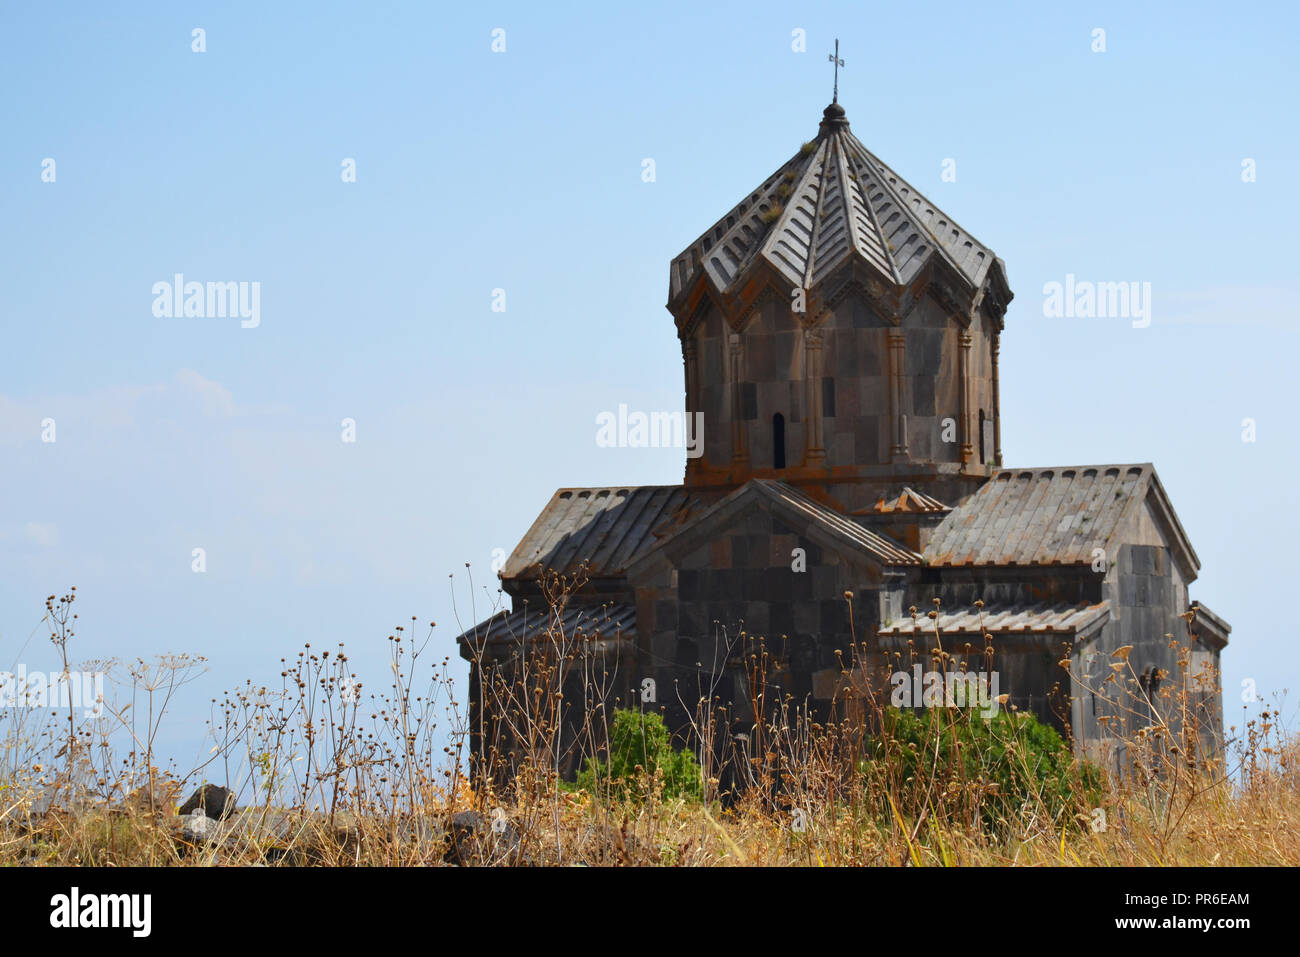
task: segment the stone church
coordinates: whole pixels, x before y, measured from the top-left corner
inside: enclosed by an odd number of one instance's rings
[[[687,460],[681,485],[559,489],[499,572],[512,606],[458,637],[461,655],[470,661],[474,748],[481,749],[483,673],[523,655],[550,628],[594,638],[604,662],[603,703],[659,710],[684,744],[689,738],[691,713],[703,692],[735,707],[730,733],[742,735],[751,693],[736,636],[761,636],[774,658],[765,682],[812,715],[830,716],[844,687],[844,657],[854,640],[889,662],[893,652],[927,654],[939,638],[948,650],[991,640],[1004,706],[1031,712],[1071,734],[1080,754],[1122,770],[1123,734],[1169,713],[1180,689],[1189,692],[1207,750],[1222,736],[1222,704],[1215,675],[1231,628],[1188,594],[1201,563],[1150,463],[1007,467],[1002,460],[999,348],[1011,292],[1004,262],[862,145],[837,101],[825,109],[817,134],[671,262],[668,304],[682,348],[687,418],[701,412],[703,453]],[[547,570],[578,577],[582,584],[558,617],[547,610],[541,582]],[[1121,700],[1123,680],[1102,684],[1125,645],[1142,715]],[[1191,649],[1182,670],[1170,638]]]

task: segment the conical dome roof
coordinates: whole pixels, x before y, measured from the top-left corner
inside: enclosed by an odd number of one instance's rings
[[[867,263],[884,281],[900,287],[908,285],[931,259],[938,256],[973,290],[980,288],[995,265],[1005,287],[1005,268],[998,258],[905,180],[876,157],[852,134],[843,107],[835,103],[825,109],[818,136],[672,261],[669,304],[690,290],[702,277],[722,296],[734,292],[751,269],[763,261],[794,286],[812,289],[852,258]]]

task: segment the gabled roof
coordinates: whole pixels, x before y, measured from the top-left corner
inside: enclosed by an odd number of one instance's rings
[[[979,289],[995,265],[1005,288],[1005,267],[993,253],[873,154],[851,132],[842,107],[833,103],[825,112],[818,136],[671,262],[670,302],[696,283],[702,274],[717,293],[729,294],[757,262],[764,261],[794,287],[812,288],[852,258],[867,264],[886,282],[899,287],[909,284],[932,258],[940,258],[973,289]]]
[[[831,508],[815,501],[789,484],[760,478],[748,484],[756,485],[758,491],[793,514],[803,517],[831,533],[858,547],[881,563],[895,565],[921,565],[921,556],[885,536],[873,532]]]
[[[931,566],[982,565],[1046,565],[1091,564],[1094,549],[1101,548],[1112,560],[1143,500],[1150,503],[1163,535],[1190,582],[1200,564],[1155,474],[1151,463],[1128,465],[1103,465],[1000,470],[938,525],[924,550],[925,558]]]
[[[704,509],[638,555],[627,567],[631,572],[675,544],[699,535],[706,538],[719,527],[723,527],[755,502],[779,515],[783,520],[812,539],[850,554],[883,565],[919,565],[922,561],[921,555],[903,547],[891,539],[873,532],[829,507],[817,502],[786,483],[768,479],[752,479],[714,504]]]
[[[620,578],[627,564],[657,541],[655,531],[676,518],[692,496],[681,486],[644,486],[638,487],[566,488],[557,491],[509,557],[500,574],[503,579],[536,577],[543,569],[571,575],[584,565],[588,578]]]
[[[668,541],[734,515],[755,495],[800,527],[878,563],[893,566],[1036,566],[1092,564],[1097,547],[1113,561],[1117,547],[1130,539],[1140,506],[1145,501],[1188,582],[1194,579],[1200,564],[1150,463],[999,470],[966,502],[942,515],[946,506],[929,496],[905,488],[899,499],[885,504],[885,508],[942,516],[921,555],[814,500],[788,483],[756,478],[721,499],[679,486],[572,488],[558,490],[508,559],[500,575],[504,579],[536,577],[543,569],[571,575],[584,565],[588,578],[624,578],[629,568]]]

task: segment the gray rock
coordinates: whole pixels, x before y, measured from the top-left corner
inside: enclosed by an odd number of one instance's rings
[[[203,785],[181,806],[178,812],[181,815],[188,816],[201,807],[203,815],[214,820],[221,820],[231,815],[237,809],[235,794],[224,787],[211,785]]]
[[[200,812],[184,815],[181,830],[181,837],[186,843],[196,845],[203,845],[215,840],[218,827],[217,822]]]

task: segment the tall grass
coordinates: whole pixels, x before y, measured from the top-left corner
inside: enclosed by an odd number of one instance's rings
[[[83,722],[70,708],[0,708],[0,864],[252,864],[405,865],[428,863],[686,865],[1073,865],[1294,864],[1300,861],[1300,742],[1282,723],[1283,701],[1244,716],[1212,758],[1201,723],[1206,675],[1165,682],[1157,703],[1121,648],[1105,681],[1133,716],[1112,729],[1129,754],[1128,774],[1106,777],[1059,749],[1036,723],[1011,713],[987,723],[973,708],[943,707],[899,714],[885,702],[870,671],[883,660],[868,636],[845,650],[832,717],[819,716],[778,688],[781,649],[764,637],[737,632],[722,643],[744,672],[745,701],[720,701],[708,673],[681,700],[691,725],[674,745],[694,752],[700,787],[668,786],[662,765],[603,774],[616,708],[646,707],[618,697],[626,664],[612,635],[568,629],[564,612],[581,595],[583,578],[548,575],[542,583],[546,628],[526,647],[469,642],[477,688],[463,697],[453,681],[451,660],[431,653],[435,630],[414,620],[388,635],[390,677],[382,689],[362,686],[343,645],[282,657],[277,683],[245,684],[213,700],[202,763],[185,770],[157,764],[156,745],[178,695],[202,672],[203,659],[184,655],[127,663],[93,663],[114,675],[111,699],[100,718]],[[226,785],[238,795],[240,810],[224,821],[195,821],[175,814],[180,799],[206,782]],[[76,623],[74,590],[47,601],[45,621],[65,672],[70,670]],[[929,664],[944,670],[992,657],[992,643],[944,652],[937,631]]]

